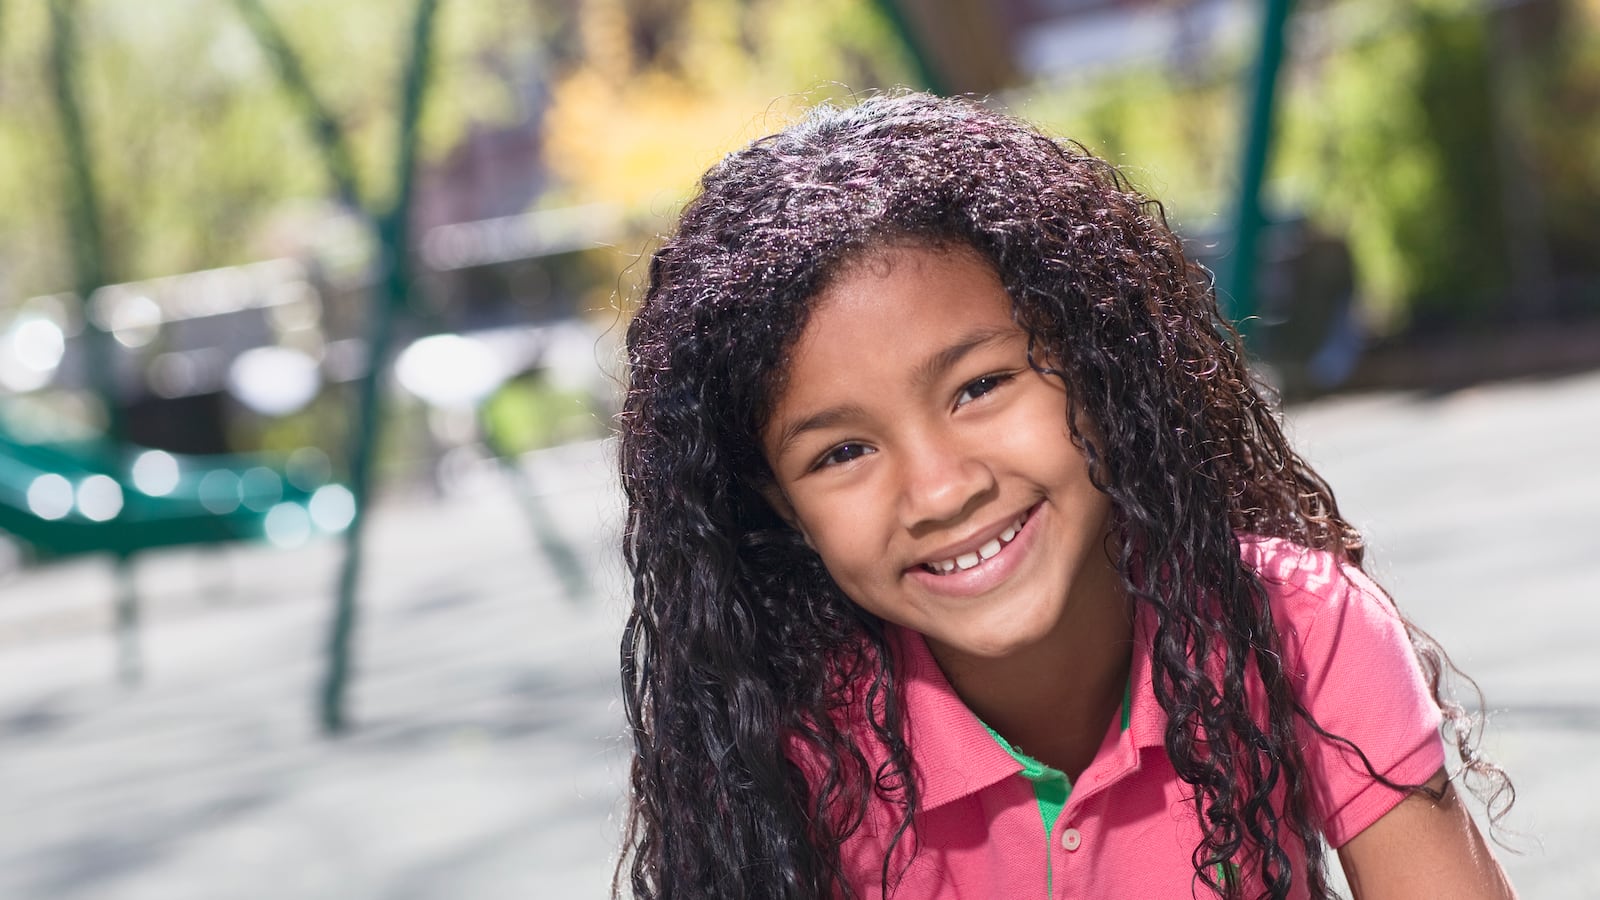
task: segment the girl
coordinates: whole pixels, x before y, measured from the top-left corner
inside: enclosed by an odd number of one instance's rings
[[[1329,894],[1322,849],[1331,844],[1359,897],[1508,896],[1510,889],[1445,777],[1440,708],[1455,728],[1465,766],[1504,789],[1504,776],[1476,756],[1463,711],[1438,697],[1444,657],[1361,571],[1362,545],[1318,475],[1291,450],[1223,321],[1205,272],[1187,260],[1156,204],[1131,191],[1113,167],[973,103],[908,94],[824,110],[721,161],[652,261],[644,300],[627,333],[630,373],[620,441],[633,605],[623,642],[624,699],[635,745],[625,867],[638,898],[1322,897]]]

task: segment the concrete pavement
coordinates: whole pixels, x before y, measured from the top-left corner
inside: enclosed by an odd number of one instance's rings
[[[1342,509],[1369,537],[1371,569],[1414,621],[1430,632],[1482,689],[1492,716],[1485,746],[1512,774],[1520,796],[1508,822],[1508,840],[1521,854],[1499,853],[1522,896],[1532,898],[1600,898],[1600,862],[1591,845],[1600,830],[1600,688],[1600,426],[1600,373],[1478,386],[1447,394],[1397,393],[1330,399],[1294,410],[1289,419],[1297,444],[1335,488]]]
[[[620,584],[613,551],[617,512],[602,451],[591,445],[547,456],[539,465],[541,492],[596,584],[590,597],[566,598],[503,478],[485,469],[451,500],[395,497],[375,510],[359,644],[353,735],[330,742],[314,732],[311,711],[338,552],[332,544],[291,551],[252,547],[144,558],[137,568],[149,619],[145,632],[146,683],[130,693],[113,684],[111,645],[104,635],[112,586],[108,565],[88,561],[26,574],[0,588],[0,894],[4,900],[288,898],[503,898],[604,896],[617,834],[618,777],[625,764],[615,686]]]
[[[152,555],[137,563],[146,600],[145,683],[131,692],[115,686],[109,627],[110,565],[90,560],[25,572],[0,585],[0,900],[65,900],[557,898],[604,898],[617,840],[625,760],[614,670],[624,582],[614,554],[620,513],[604,444],[549,452],[528,462],[539,492],[594,585],[585,597],[566,596],[506,481],[485,468],[445,500],[417,494],[388,497],[373,518],[350,737],[325,741],[310,718],[338,550],[328,543],[290,551],[259,547]],[[1522,797],[1509,821],[1526,856],[1502,855],[1525,897],[1600,897],[1600,863],[1588,845],[1600,828],[1592,787],[1600,774],[1600,522],[1600,374],[1481,387],[1443,396],[1387,393],[1325,400],[1292,411],[1290,424],[1301,447],[1334,485],[1345,512],[1371,535],[1373,572],[1481,684],[1495,715],[1488,745],[1514,774]]]

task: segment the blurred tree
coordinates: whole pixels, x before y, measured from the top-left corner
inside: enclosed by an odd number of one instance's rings
[[[105,250],[119,261],[119,277],[141,277],[239,261],[245,257],[252,218],[262,215],[266,202],[315,189],[310,162],[290,133],[291,121],[274,93],[255,90],[238,65],[209,68],[202,63],[225,60],[226,35],[201,4],[178,2],[143,8],[93,1],[78,3],[73,19],[78,33],[81,108],[93,138],[85,157],[100,187]],[[0,134],[0,197],[12,202],[0,202],[0,249],[15,279],[4,287],[9,299],[61,289],[72,282],[49,220],[68,214],[39,190],[66,161],[35,141],[50,114],[42,73],[43,21],[32,3],[16,7],[13,26],[5,29]]]
[[[1553,276],[1554,313],[1600,313],[1600,231],[1594,224],[1600,221],[1600,78],[1600,3],[1595,0],[1569,0],[1545,5],[1553,8],[1543,17],[1508,18],[1499,34],[1503,45],[1512,47],[1514,55],[1504,67],[1509,83],[1502,105],[1507,120],[1524,135],[1516,150],[1538,186],[1543,232]]]
[[[105,246],[119,262],[119,277],[142,278],[250,261],[278,250],[261,246],[267,226],[296,200],[303,204],[334,192],[290,97],[281,90],[249,30],[227,5],[188,0],[136,5],[108,0],[80,0],[75,21],[81,44],[80,77],[83,113],[94,139],[87,152],[101,189]],[[45,79],[48,36],[46,4],[7,4],[0,36],[0,273],[0,306],[28,295],[59,291],[70,283],[70,262],[53,221],[65,214],[49,188],[64,159],[37,136],[52,131],[52,95]],[[572,15],[558,0],[477,0],[446,7],[438,23],[436,102],[421,123],[421,160],[439,160],[476,127],[523,120],[537,114],[538,94]],[[346,126],[355,181],[384,184],[378,175],[392,169],[392,87],[399,75],[401,30],[407,25],[385,0],[356,0],[335,4],[296,0],[273,0],[267,4],[300,54],[309,80],[323,86],[327,108]]]
[[[1507,290],[1508,265],[1490,71],[1486,19],[1470,0],[1418,0],[1403,7],[1369,2],[1369,21],[1385,23],[1344,48],[1337,63],[1324,66],[1322,82],[1305,85],[1297,106],[1315,153],[1298,161],[1317,188],[1307,199],[1314,212],[1350,236],[1372,309],[1392,327],[1448,319],[1483,319]]]
[[[90,360],[95,384],[107,403],[107,435],[112,441],[119,440],[122,434],[113,382],[111,337],[106,329],[98,327],[88,305],[95,292],[112,280],[112,266],[108,258],[96,174],[90,162],[88,126],[83,115],[79,80],[81,53],[77,27],[77,0],[51,0],[49,7],[50,31],[49,75],[63,171],[56,173],[60,186],[65,223],[65,242],[71,262],[73,288],[83,306],[83,317],[92,345]]]
[[[1368,323],[1381,332],[1486,322],[1550,312],[1600,310],[1600,162],[1600,5],[1590,0],[1532,0],[1498,7],[1473,0],[1341,0],[1310,5],[1293,27],[1280,133],[1268,188],[1269,210],[1309,216],[1319,229],[1346,236],[1355,257]],[[1190,58],[1111,71],[1014,94],[1018,110],[1128,167],[1133,180],[1163,199],[1174,222],[1190,232],[1212,232],[1230,197],[1241,100],[1238,85],[1248,58],[1238,47],[1214,44]]]
[[[445,154],[478,122],[523,121],[534,114],[552,31],[541,30],[540,7],[563,8],[557,0],[496,0],[450,5],[450,14],[435,15],[437,0],[419,0],[409,24],[380,0],[329,5],[296,0],[237,0],[242,18],[197,0],[178,0],[144,8],[100,0],[50,0],[0,33],[0,152],[0,179],[0,207],[0,271],[13,270],[11,283],[0,282],[0,302],[72,285],[84,299],[110,279],[107,258],[119,260],[118,278],[140,277],[238,262],[255,255],[251,236],[286,199],[330,194],[369,229],[380,300],[369,313],[369,374],[361,381],[349,478],[358,508],[341,577],[321,718],[330,731],[345,725],[343,700],[360,558],[360,537],[379,411],[379,376],[391,334],[389,313],[403,306],[411,287],[411,190],[420,158]],[[451,94],[422,117],[424,88],[434,72],[434,86]],[[38,147],[37,135],[58,121],[65,151]],[[38,188],[39,183],[66,185],[65,202]],[[70,241],[45,223],[57,216],[67,222]],[[10,261],[36,259],[47,263],[17,272]]]
[[[1468,0],[1412,0],[1402,6],[1374,0],[1343,0],[1322,25],[1335,38],[1305,57],[1289,107],[1281,193],[1351,240],[1370,323],[1381,332],[1465,327],[1553,313],[1557,281],[1576,277],[1593,285],[1600,265],[1582,265],[1582,259],[1600,259],[1600,242],[1592,226],[1600,207],[1600,104],[1592,86],[1600,81],[1600,23],[1567,0],[1542,0],[1494,5]]]

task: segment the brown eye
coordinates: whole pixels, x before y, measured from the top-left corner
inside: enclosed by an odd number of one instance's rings
[[[819,468],[846,463],[872,452],[872,448],[864,444],[854,443],[845,443],[832,448],[819,459],[815,468]]]
[[[958,408],[991,392],[1001,385],[1012,378],[1013,374],[1001,373],[983,376],[965,385],[955,401]]]

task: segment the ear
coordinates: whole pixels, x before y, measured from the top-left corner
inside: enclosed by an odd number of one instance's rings
[[[760,488],[761,495],[782,520],[801,535],[807,546],[815,549],[809,536],[783,491],[774,483],[769,481]]]

